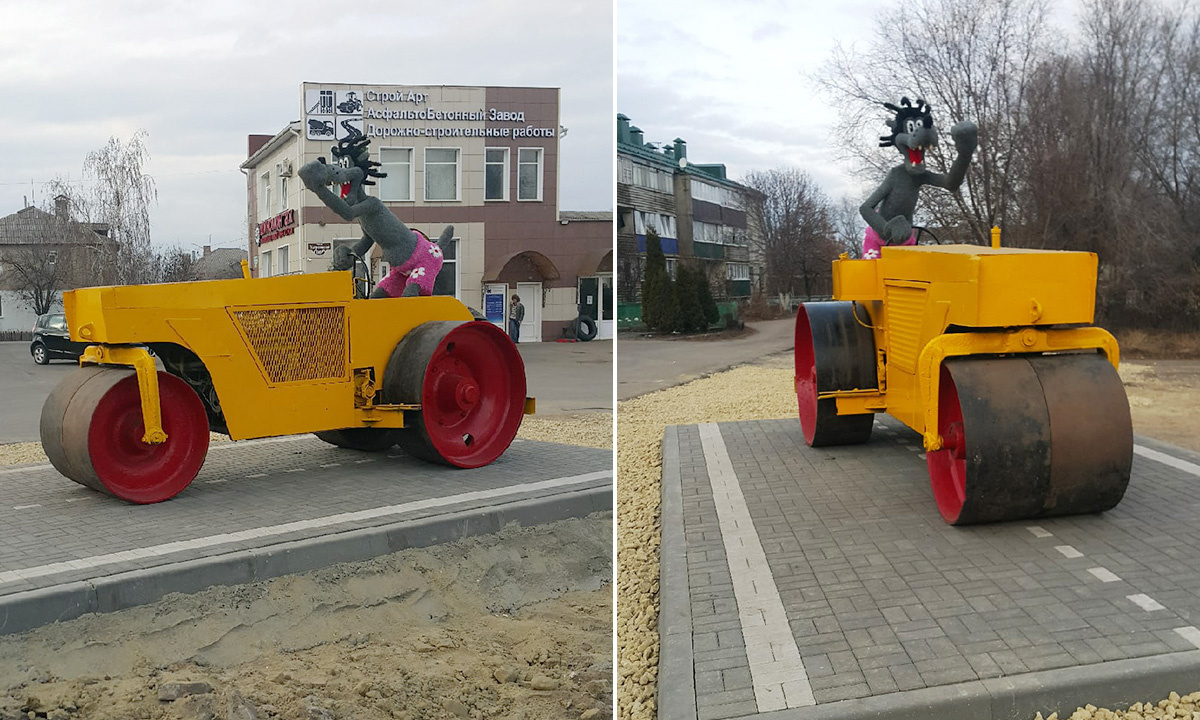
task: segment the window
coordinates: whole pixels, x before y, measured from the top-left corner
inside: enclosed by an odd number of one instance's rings
[[[276,257],[275,259],[277,270],[277,274],[282,275],[288,274],[290,269],[289,264],[289,245],[282,245],[275,252]]]
[[[284,176],[279,176],[279,189],[278,196],[279,208],[281,212],[288,209],[288,177]]]
[[[727,280],[749,280],[751,275],[748,264],[735,263],[726,263]]]
[[[518,148],[518,201],[542,201],[542,150],[538,148]]]
[[[436,279],[433,290],[433,295],[440,295],[458,297],[459,283],[457,256],[457,249],[460,241],[456,238],[440,246],[443,252],[443,266]]]
[[[426,148],[424,173],[425,183],[425,201],[459,201],[459,150],[455,148]]]
[[[648,229],[654,229],[660,238],[676,238],[676,221],[674,216],[659,213],[639,211],[635,211],[635,234],[645,235]]]
[[[738,210],[744,209],[742,197],[740,193],[732,189],[693,180],[691,184],[693,198]]]
[[[509,200],[508,183],[508,172],[509,150],[505,148],[485,148],[485,200]]]
[[[259,276],[262,277],[270,277],[272,274],[272,260],[270,251],[265,251],[261,253],[261,258]]]
[[[673,193],[673,175],[669,172],[660,170],[628,160],[629,166],[627,171],[623,165],[620,171],[622,178],[626,177],[630,178],[627,183],[664,193]]]
[[[665,259],[666,268],[670,277],[675,280],[676,274],[677,259],[669,257]]]
[[[273,215],[271,205],[272,197],[270,181],[270,172],[265,172],[260,177],[259,219],[264,220],[269,218]]]
[[[381,172],[386,173],[387,177],[378,179],[380,198],[385,201],[413,201],[412,184],[413,171],[412,162],[413,149],[409,148],[381,148],[380,152]]]

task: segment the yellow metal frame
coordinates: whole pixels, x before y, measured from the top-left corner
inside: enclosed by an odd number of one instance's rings
[[[161,406],[155,361],[145,347],[92,345],[86,348],[79,361],[81,366],[89,364],[124,366],[132,367],[135,371],[138,382],[144,428],[143,443],[155,445],[164,443],[168,437],[162,426],[161,417]]]
[[[1106,330],[1096,327],[1064,329],[1037,329],[1028,327],[1000,333],[990,332],[947,334],[936,336],[921,351],[918,383],[924,394],[924,422],[923,437],[925,451],[930,452],[941,449],[944,441],[936,431],[941,364],[946,358],[974,355],[995,355],[1025,353],[1051,353],[1087,349],[1101,350],[1115,369],[1119,364],[1119,349],[1116,339]]]
[[[1090,325],[1093,321],[1098,258],[1092,253],[1000,248],[998,228],[992,228],[992,246],[949,245],[883,248],[880,260],[850,260],[844,255],[833,264],[834,300],[858,302],[855,319],[873,333],[877,355],[877,389],[859,389],[819,393],[820,399],[834,399],[840,415],[888,412],[922,435],[926,451],[940,450],[943,441],[936,431],[941,366],[946,357],[1027,354],[1095,350],[1103,352],[1115,368],[1120,361],[1117,340],[1107,331]],[[865,322],[856,314],[865,310],[870,317]]]

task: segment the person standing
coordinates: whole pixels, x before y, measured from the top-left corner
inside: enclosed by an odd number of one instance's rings
[[[509,319],[509,334],[514,343],[519,342],[520,325],[523,320],[525,311],[518,295],[514,294],[511,299]]]

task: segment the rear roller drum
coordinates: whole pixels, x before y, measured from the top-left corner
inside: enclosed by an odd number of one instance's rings
[[[314,433],[319,439],[338,447],[369,452],[382,452],[394,446],[399,442],[402,430],[382,428],[347,428],[338,430],[320,431]]]
[[[1119,503],[1129,482],[1132,460],[1132,428],[1127,398],[1115,369],[1100,353],[991,359],[963,358],[947,360],[941,369],[937,429],[943,440],[943,449],[926,454],[934,497],[945,521],[954,525],[1105,511]]]
[[[165,443],[154,445],[142,443],[144,429],[137,378],[131,369],[90,367],[78,370],[58,384],[43,406],[40,427],[42,445],[54,467],[71,480],[133,503],[145,504],[168,500],[188,486],[202,467],[209,445],[209,428],[203,403],[189,385],[175,376],[159,371],[158,376],[162,426],[168,437]]]
[[[489,322],[425,322],[405,336],[396,347],[385,372],[384,385],[386,395],[390,402],[421,404],[421,410],[408,415],[409,427],[399,435],[399,444],[409,454],[424,460],[465,468],[479,467],[491,463],[505,451],[515,437],[523,417],[526,383],[523,361],[514,344],[504,332]]]
[[[870,322],[866,310],[849,302],[803,303],[797,313],[795,336],[795,386],[801,423],[806,443],[812,447],[865,443],[870,437],[874,419],[873,414],[837,415],[836,399],[818,399],[818,393],[839,390],[874,389],[878,387],[873,332],[862,324]],[[860,314],[861,322],[855,316],[856,311]]]

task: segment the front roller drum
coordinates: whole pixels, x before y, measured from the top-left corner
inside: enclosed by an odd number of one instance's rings
[[[835,398],[818,399],[818,392],[876,389],[878,385],[873,332],[863,324],[870,321],[865,309],[850,302],[802,303],[797,313],[795,333],[795,386],[802,428],[807,445],[816,447],[865,443],[870,437],[874,420],[874,414],[838,415]]]
[[[937,429],[943,440],[943,449],[926,454],[934,497],[944,521],[956,525],[1106,511],[1120,503],[1130,478],[1133,451],[1132,428],[1128,402],[1118,374],[1103,355],[1094,353],[1000,358],[959,358],[947,360],[941,367]]]
[[[68,479],[136,504],[158,503],[176,495],[191,483],[203,464],[209,444],[209,427],[205,407],[196,392],[184,381],[163,371],[158,373],[162,426],[168,437],[164,443],[155,445],[143,443],[144,428],[138,382],[134,370],[111,367],[83,367],[65,378],[49,396],[42,409],[40,425],[41,442],[53,466]]]
[[[526,380],[522,358],[508,335],[491,323],[476,321],[441,321],[423,323],[406,335],[398,344],[390,359],[384,375],[384,391],[389,402],[421,404],[421,410],[407,415],[405,431],[400,434],[399,443],[406,453],[423,460],[464,468],[474,468],[489,464],[501,455],[515,438],[524,414]]]

